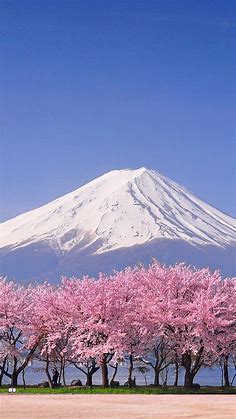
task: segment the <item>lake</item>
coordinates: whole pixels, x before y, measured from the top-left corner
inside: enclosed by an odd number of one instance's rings
[[[203,386],[207,385],[212,386],[221,386],[221,370],[219,366],[215,366],[212,368],[202,368],[196,376],[194,381]],[[47,379],[45,372],[43,370],[42,363],[37,362],[33,362],[32,365],[27,368],[25,372],[25,379],[26,385],[28,384],[35,385],[42,381]],[[72,365],[66,368],[66,384],[69,385],[73,379],[79,378],[84,385],[86,380],[86,376],[73,366]],[[121,385],[127,381],[128,373],[127,365],[119,365],[115,380],[119,381]],[[145,378],[136,366],[133,374],[136,378],[136,383],[139,385],[145,385]],[[146,375],[147,385],[152,384],[154,379],[153,370],[151,367]],[[93,384],[101,384],[101,372],[99,369],[93,376]],[[172,385],[174,381],[174,371],[172,367],[168,371],[168,385]],[[184,373],[184,369],[180,367],[179,380],[179,385],[183,385]],[[229,370],[231,379],[235,372],[234,368],[230,366]],[[109,367],[109,380],[112,376],[114,371],[113,368]],[[9,379],[5,378],[3,382],[5,384],[11,383]],[[19,376],[19,384],[22,384],[22,375]]]

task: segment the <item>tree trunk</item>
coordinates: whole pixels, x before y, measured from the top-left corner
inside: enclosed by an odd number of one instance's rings
[[[115,379],[116,373],[117,375],[118,367],[118,363],[116,362],[115,366],[112,366],[113,369],[114,367],[114,372],[112,377],[111,380],[112,381],[116,380]]]
[[[103,388],[107,388],[109,387],[108,372],[107,363],[107,359],[106,355],[104,355],[102,361],[101,367],[102,373],[102,384]]]
[[[228,360],[229,356],[227,355],[226,354],[223,365],[224,381],[224,387],[230,387],[229,375],[228,366]]]
[[[4,372],[3,366],[2,369],[0,371],[0,386],[2,386],[2,383]]]
[[[175,359],[175,376],[174,387],[177,387],[178,386],[179,370],[179,366],[177,361]]]
[[[194,375],[191,370],[192,360],[191,356],[191,352],[187,352],[182,355],[182,365],[185,369],[185,373],[184,386],[186,388],[190,388],[192,387]]]
[[[65,366],[63,363],[62,374],[62,380],[63,386],[66,386],[65,371]]]
[[[25,389],[26,388],[25,377],[25,369],[22,370],[22,374],[23,388]]]
[[[96,362],[94,360],[91,367],[88,367],[86,375],[87,379],[86,382],[86,386],[88,386],[92,387],[93,385],[93,374],[94,374],[98,371],[100,367],[98,366],[96,366]]]
[[[159,368],[155,367],[154,372],[154,386],[158,386],[156,387],[160,386],[160,372]]]
[[[16,370],[15,369],[12,373],[11,382],[11,386],[13,387],[17,387],[18,379],[18,374]]]
[[[7,358],[6,356],[3,360],[0,370],[0,387],[2,384],[2,382],[5,370]]]
[[[14,356],[13,360],[14,358],[12,373],[7,373],[5,370],[4,374],[11,378],[11,383],[12,387],[17,387],[18,377],[21,372],[26,368],[30,360],[38,345],[38,342],[36,342],[32,348],[31,347],[30,351],[24,360],[24,362],[17,368],[18,361],[16,356]]]
[[[92,379],[93,374],[90,370],[87,374],[86,386],[92,387],[93,384]]]
[[[187,368],[186,370],[185,368],[185,372],[184,387],[186,388],[190,388],[188,389],[192,388],[194,376],[194,374]]]
[[[168,379],[168,369],[166,366],[164,370],[165,370],[165,376],[163,382],[163,388],[166,388],[167,387]]]
[[[91,387],[93,384],[92,379],[93,381],[93,374],[94,374],[99,370],[100,366],[97,366],[95,360],[94,361],[93,359],[91,367],[87,362],[86,369],[84,369],[79,366],[75,363],[73,363],[76,368],[84,374],[86,375],[86,386],[87,386]]]
[[[58,380],[58,384],[61,385],[62,375],[62,359],[61,357],[60,364],[59,375]]]
[[[53,388],[53,383],[50,375],[49,368],[49,362],[48,357],[47,357],[45,369],[46,374],[48,379],[50,389],[51,388]]]
[[[62,382],[63,386],[66,386],[65,373],[65,360],[62,356],[61,361],[60,375],[59,384],[61,384],[61,380],[62,378]]]
[[[132,388],[133,384],[132,376],[133,370],[133,356],[134,355],[130,354],[129,358],[130,366],[129,364],[129,369],[128,382],[129,388]]]
[[[13,387],[17,387],[18,376],[17,369],[17,359],[14,355],[13,371],[12,369],[11,380],[11,386]]]

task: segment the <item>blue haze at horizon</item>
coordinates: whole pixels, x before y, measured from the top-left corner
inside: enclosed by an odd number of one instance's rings
[[[198,1],[188,0],[133,1],[95,0],[72,2],[59,0],[39,1],[13,1],[1,3],[1,19],[5,36],[1,48],[4,61],[1,72],[0,87],[3,93],[0,109],[3,121],[1,155],[1,198],[2,202],[1,219],[5,220],[25,211],[41,205],[74,189],[105,172],[116,168],[137,167],[145,166],[161,172],[185,186],[201,198],[231,215],[236,214],[235,173],[235,27],[236,3],[231,0]]]

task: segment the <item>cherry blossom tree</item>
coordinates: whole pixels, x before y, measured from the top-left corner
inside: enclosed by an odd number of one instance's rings
[[[133,386],[134,361],[139,360],[149,364],[154,370],[154,384],[159,386],[159,377],[171,364],[175,365],[176,371],[175,385],[178,381],[178,371],[180,364],[185,370],[185,387],[192,387],[195,376],[202,366],[210,366],[222,360],[225,386],[231,385],[228,370],[228,362],[236,357],[236,278],[222,279],[219,272],[212,272],[208,269],[196,269],[180,264],[173,266],[163,266],[154,261],[149,267],[139,266],[108,275],[100,274],[98,278],[63,278],[59,287],[54,287],[46,283],[41,285],[24,287],[11,281],[0,278],[0,385],[4,376],[10,378],[13,385],[17,385],[17,379],[34,357],[43,361],[50,385],[52,385],[49,368],[52,363],[59,366],[61,380],[65,386],[65,367],[72,364],[85,375],[87,385],[92,385],[92,376],[101,368],[103,387],[109,386],[108,366],[111,361],[115,364],[115,374],[120,359],[128,360],[128,385]]]
[[[86,277],[81,280],[77,279],[68,279],[64,278],[52,305],[54,314],[53,318],[57,318],[57,324],[54,324],[51,332],[48,336],[46,345],[49,350],[54,348],[55,342],[58,337],[66,333],[69,337],[67,347],[62,351],[65,353],[69,351],[66,356],[77,366],[81,363],[89,367],[87,379],[90,385],[92,374],[96,372],[97,368],[96,364],[102,367],[103,387],[108,386],[108,374],[107,365],[114,355],[113,338],[115,334],[115,326],[114,322],[115,316],[115,312],[112,306],[112,295],[115,291],[110,282],[104,275],[100,275],[99,280],[96,280]],[[62,321],[58,322],[59,316]]]
[[[149,305],[149,318],[153,324],[159,325],[160,336],[164,336],[170,341],[174,342],[174,349],[177,355],[181,357],[181,363],[185,370],[185,387],[191,387],[195,376],[200,369],[202,365],[210,363],[217,354],[217,350],[222,351],[225,344],[225,328],[233,327],[234,321],[232,303],[231,301],[229,305],[229,298],[225,284],[218,272],[211,273],[208,269],[195,270],[182,264],[167,268],[161,267],[155,262],[147,270],[144,283],[147,277],[148,289],[152,291],[148,293],[152,298],[153,305]]]
[[[0,356],[2,363],[0,367],[1,375],[10,378],[12,386],[17,386],[18,376],[25,369],[32,358],[41,338],[41,331],[40,326],[34,314],[34,302],[36,294],[35,289],[30,287],[26,288],[22,286],[18,285],[11,281],[9,282],[2,278],[0,280]]]
[[[139,360],[142,355],[146,352],[148,348],[147,344],[149,336],[144,313],[143,310],[143,301],[145,298],[145,294],[140,293],[139,271],[143,267],[138,267],[133,269],[129,268],[123,271],[116,273],[114,279],[117,292],[114,298],[115,300],[114,305],[119,308],[119,316],[117,316],[115,343],[116,341],[116,356],[128,361],[128,385],[131,389],[134,383],[133,373],[134,371],[134,362]]]

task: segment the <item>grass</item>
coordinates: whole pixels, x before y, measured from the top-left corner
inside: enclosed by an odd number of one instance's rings
[[[22,386],[18,386],[16,391],[17,393],[26,394],[236,394],[236,386],[228,389],[223,389],[220,387],[203,387],[199,390],[192,390],[186,389],[182,387],[169,387],[165,388],[159,387],[138,387],[131,389],[125,387],[113,388],[109,388],[105,389],[99,386],[89,387],[61,387],[53,389],[47,388],[42,388],[35,386],[28,386],[24,389]],[[0,393],[8,393],[8,386],[0,387]]]

